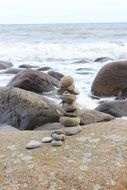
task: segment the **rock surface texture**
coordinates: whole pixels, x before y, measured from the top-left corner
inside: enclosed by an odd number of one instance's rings
[[[127,97],[127,61],[117,61],[119,62],[114,62],[107,64],[101,68],[94,80],[92,85],[91,90],[94,95],[102,97],[103,96],[117,96],[121,91],[122,96]]]
[[[63,146],[58,147],[54,147],[47,143],[43,143],[40,148],[36,149],[28,150],[25,147],[28,142],[32,139],[42,142],[41,141],[42,138],[50,135],[50,132],[25,131],[9,132],[0,132],[0,189],[5,190],[59,190],[73,190],[71,189],[78,190],[127,190],[127,120],[118,119],[113,121],[96,124],[85,125],[82,131],[74,136],[66,137],[66,141],[63,142]]]

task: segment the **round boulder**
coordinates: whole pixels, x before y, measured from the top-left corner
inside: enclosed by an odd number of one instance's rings
[[[102,96],[106,96],[108,97],[113,96],[117,96],[120,91],[121,91],[123,96],[127,97],[127,59],[126,61],[122,61],[114,62],[107,64],[101,68],[101,69],[98,73],[94,80],[92,85],[91,90],[94,95],[102,97]]]
[[[52,101],[45,97],[36,93],[17,88],[0,88],[0,124],[7,124],[21,130],[31,130],[37,127],[45,124],[51,122],[51,123],[60,121],[59,120],[59,115],[57,110],[61,111],[60,106],[56,104]]]
[[[118,117],[127,116],[127,100],[117,100],[113,101],[107,101],[101,104],[97,107],[96,108],[97,111],[106,113],[111,115],[115,117]]]
[[[38,93],[48,92],[53,90],[55,86],[56,87],[59,87],[59,81],[56,79],[52,77],[45,73],[35,70],[29,69],[25,69],[27,70],[22,71],[15,76],[9,83],[8,86],[15,87],[16,87],[30,91],[32,91]]]

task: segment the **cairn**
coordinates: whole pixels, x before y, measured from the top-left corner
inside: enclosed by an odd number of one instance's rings
[[[82,128],[81,127],[79,124],[80,124],[80,119],[78,116],[78,112],[80,111],[76,103],[76,95],[78,95],[79,94],[76,89],[75,87],[74,80],[71,76],[63,76],[65,77],[61,78],[60,85],[60,87],[58,91],[58,95],[59,95],[61,100],[62,100],[61,104],[62,104],[63,113],[59,112],[59,113],[61,116],[59,120],[59,121],[64,127],[64,129],[59,131],[53,131],[49,137],[44,137],[42,140],[43,143],[47,143],[51,142],[51,145],[54,146],[62,146],[63,142],[64,140],[65,142],[65,135],[74,135],[80,132]]]
[[[58,91],[58,96],[59,94],[61,101],[62,99],[61,105],[62,103],[63,114],[60,118],[59,121],[65,128],[65,133],[66,135],[70,135],[78,133],[80,130],[81,132],[81,126],[79,125],[80,123],[80,118],[78,116],[79,108],[77,107],[76,100],[76,95],[78,95],[79,94],[76,89],[75,87],[74,80],[71,76],[65,76],[61,79],[60,83],[60,87]],[[72,128],[73,126],[73,130]]]

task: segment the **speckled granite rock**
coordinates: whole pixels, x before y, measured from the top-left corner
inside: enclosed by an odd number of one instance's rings
[[[51,146],[51,144],[42,144],[42,147],[35,150],[26,150],[25,145],[32,139],[39,141],[44,137],[50,135],[51,131],[27,131],[5,132],[7,133],[0,132],[0,189],[9,190],[13,189],[18,190],[42,190],[57,189],[68,190],[72,189],[79,190],[93,190],[97,189],[108,190],[127,190],[127,120],[117,119],[112,121],[82,126],[83,127],[83,131],[74,136],[66,137],[66,140],[60,148]]]

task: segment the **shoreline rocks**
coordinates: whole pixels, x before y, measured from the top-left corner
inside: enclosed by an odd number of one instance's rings
[[[117,96],[120,92],[121,90],[121,94],[123,97],[127,97],[127,62],[126,60],[124,61],[120,61],[109,63],[103,66],[98,73],[95,78],[92,85],[91,90],[94,95],[97,96],[103,97],[104,96],[110,97],[111,96]]]

